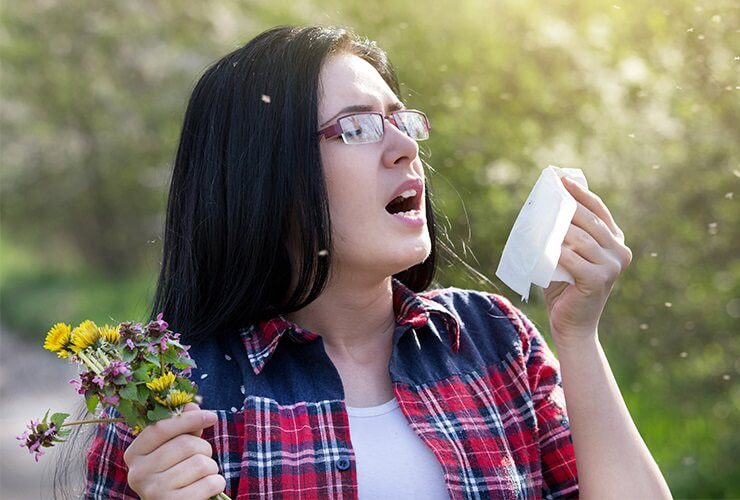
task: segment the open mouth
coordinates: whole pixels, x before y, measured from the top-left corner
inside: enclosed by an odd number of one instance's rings
[[[417,190],[412,188],[404,192],[389,203],[385,208],[387,212],[391,214],[410,215],[417,213],[420,211],[422,199],[422,194],[421,190]]]

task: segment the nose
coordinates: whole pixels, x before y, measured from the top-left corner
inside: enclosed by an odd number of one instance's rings
[[[392,116],[387,116],[383,118],[392,126],[386,126],[383,139],[384,151],[384,164],[391,168],[401,163],[410,163],[418,157],[419,148],[418,142],[400,129]]]
[[[384,120],[391,124],[395,129],[405,135],[407,135],[401,129],[398,123],[395,118],[391,115],[384,116]]]

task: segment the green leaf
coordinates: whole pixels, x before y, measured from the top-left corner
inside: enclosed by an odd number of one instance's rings
[[[180,360],[180,356],[178,352],[173,349],[167,349],[164,354],[163,356],[165,363],[172,365],[172,364],[176,364]]]
[[[198,392],[194,388],[190,380],[184,378],[178,377],[174,385],[174,388],[190,393]]]
[[[131,382],[121,389],[119,393],[122,398],[128,400],[137,400],[138,392],[136,383]]]
[[[57,427],[61,427],[61,426],[65,420],[71,414],[67,413],[54,413],[51,417],[51,422],[55,424]]]
[[[99,403],[99,396],[98,396],[94,394],[93,395],[87,396],[86,399],[86,405],[89,412],[90,413],[94,415],[97,407]]]
[[[121,414],[124,418],[128,426],[131,427],[135,426],[138,418],[139,417],[138,413],[134,407],[132,402],[122,399],[118,404],[116,408]]]
[[[65,438],[69,436],[69,435],[72,431],[73,430],[68,427],[67,428],[59,429],[59,433],[58,431],[57,436],[59,438]]]
[[[195,368],[196,366],[195,362],[191,359],[182,359],[172,365],[179,370],[184,370],[188,368]]]
[[[148,375],[147,370],[147,365],[143,365],[139,367],[133,372],[133,378],[136,380],[140,381],[147,382],[151,381],[151,377]]]
[[[122,350],[121,348],[121,358],[124,362],[128,362],[129,363],[133,361],[136,355],[136,350],[131,350],[127,348],[123,348]]]
[[[171,413],[169,409],[161,405],[156,404],[154,409],[147,412],[147,416],[150,421],[155,422],[161,420],[166,419],[171,417]]]
[[[161,365],[160,364],[159,356],[155,354],[147,352],[146,352],[144,356],[145,360],[148,362],[157,366]]]
[[[136,398],[139,403],[144,404],[145,404],[149,397],[150,391],[146,386],[145,384],[138,384],[137,387],[137,396]]]
[[[174,347],[178,349],[179,350],[183,350],[184,346],[178,341],[171,338],[167,341],[168,348],[170,347]]]

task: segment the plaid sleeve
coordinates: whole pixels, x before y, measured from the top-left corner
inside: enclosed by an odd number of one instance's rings
[[[516,328],[521,338],[524,357],[537,420],[539,446],[543,479],[542,497],[547,499],[564,498],[579,498],[578,479],[574,450],[566,407],[559,362],[547,344],[542,335],[527,316],[506,299],[497,295],[497,303],[505,312]]]
[[[87,463],[87,474],[86,485],[83,498],[87,500],[109,499],[120,500],[127,500],[140,498],[128,485],[127,481],[128,469],[123,459],[124,451],[134,439],[127,427],[122,423],[101,423],[96,425],[96,430],[91,444],[86,453]],[[114,409],[103,411],[102,418],[115,418],[119,416]]]

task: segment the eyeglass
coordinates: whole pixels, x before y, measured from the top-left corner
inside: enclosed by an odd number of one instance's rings
[[[340,135],[345,144],[366,144],[380,141],[384,134],[385,118],[405,134],[418,141],[428,139],[431,128],[427,117],[422,111],[405,109],[396,111],[388,115],[377,112],[361,112],[338,118],[334,124],[319,131],[317,135],[322,135],[328,140]]]

